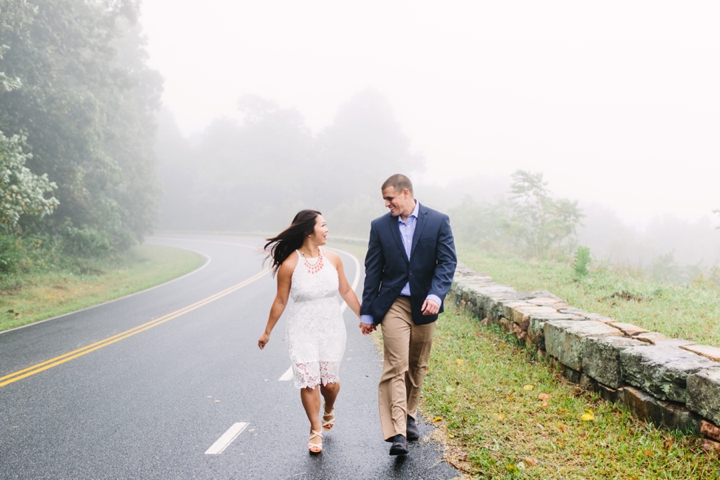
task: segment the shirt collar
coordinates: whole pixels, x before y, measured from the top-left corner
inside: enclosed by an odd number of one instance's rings
[[[419,207],[419,203],[417,199],[414,199],[415,205],[413,212],[410,214],[408,218],[413,216],[416,220],[418,217]],[[404,223],[401,216],[399,214],[398,216],[398,222],[400,223]]]

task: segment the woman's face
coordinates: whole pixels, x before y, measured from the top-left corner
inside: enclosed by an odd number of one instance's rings
[[[325,245],[327,242],[328,229],[325,222],[324,218],[319,214],[316,218],[316,223],[314,229],[314,233],[312,236],[318,245]]]

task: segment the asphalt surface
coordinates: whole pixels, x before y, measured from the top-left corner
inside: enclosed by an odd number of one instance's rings
[[[347,308],[344,315],[349,335],[341,375],[341,391],[336,404],[337,424],[324,438],[322,454],[310,455],[306,447],[310,427],[292,381],[280,380],[290,367],[284,336],[285,322],[281,318],[265,350],[259,351],[256,341],[264,327],[276,287],[271,275],[260,275],[263,256],[256,250],[262,239],[221,236],[156,236],[148,242],[180,247],[203,254],[209,261],[193,273],[153,289],[75,313],[0,334],[0,386],[0,419],[0,479],[245,479],[362,479],[407,478],[451,479],[459,473],[441,459],[440,446],[427,438],[433,427],[421,422],[422,441],[412,444],[408,457],[391,457],[381,435],[377,407],[377,385],[381,370],[381,358],[372,340],[359,334],[356,317]],[[363,287],[361,266],[351,255],[341,253],[349,281]],[[207,453],[232,426],[236,424],[241,433],[231,442],[224,442],[211,454]],[[29,370],[25,378],[11,374],[60,356],[43,370]],[[77,358],[60,357],[77,350]],[[82,350],[96,342],[97,350]]]

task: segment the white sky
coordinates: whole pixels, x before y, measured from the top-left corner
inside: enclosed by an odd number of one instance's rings
[[[373,86],[387,96],[414,149],[424,154],[429,168],[424,178],[442,184],[452,179],[480,174],[501,175],[520,169],[544,172],[550,189],[560,196],[606,204],[628,221],[644,223],[651,216],[667,213],[693,219],[710,214],[720,203],[720,2],[714,1],[454,1],[318,1],[144,0],[142,22],[149,41],[150,64],[165,76],[164,100],[186,134],[201,131],[214,117],[235,114],[238,97],[250,92],[298,109],[315,131],[329,125],[338,107],[359,91]]]

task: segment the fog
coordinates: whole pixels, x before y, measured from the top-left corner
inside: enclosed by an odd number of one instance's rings
[[[558,197],[578,200],[585,214],[578,241],[590,246],[597,255],[634,265],[672,254],[679,265],[718,263],[718,184],[720,169],[720,61],[720,5],[715,2],[449,2],[369,1],[358,3],[323,1],[232,2],[213,0],[197,3],[144,0],[140,19],[148,39],[149,65],[164,75],[164,129],[175,131],[176,144],[205,150],[205,158],[216,156],[209,133],[222,117],[237,134],[248,125],[248,111],[237,108],[240,98],[258,98],[295,123],[293,140],[275,153],[291,157],[298,168],[290,172],[305,188],[330,192],[313,198],[319,208],[345,208],[341,221],[350,221],[355,207],[368,214],[383,211],[378,189],[352,193],[333,174],[304,175],[303,159],[315,158],[306,167],[346,174],[347,183],[364,187],[398,167],[413,175],[419,200],[449,210],[467,194],[479,202],[490,202],[507,192],[513,171],[543,172],[549,190]],[[353,142],[340,132],[358,118],[359,98],[373,98],[369,124],[381,118],[391,135],[375,146],[362,142],[362,131]],[[276,221],[310,198],[288,191],[281,195],[259,190],[253,195],[265,202],[282,201],[286,206]],[[364,148],[377,152],[377,163],[345,169],[339,162],[365,162],[367,157],[346,150]],[[383,147],[396,148],[394,163],[383,159]],[[262,177],[289,173],[276,169],[254,172]],[[179,223],[168,223],[166,203],[164,227],[180,228]],[[242,169],[226,171],[226,175],[244,176]]]

